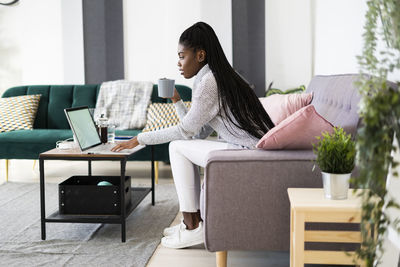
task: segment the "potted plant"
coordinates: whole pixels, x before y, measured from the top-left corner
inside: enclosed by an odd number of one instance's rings
[[[351,135],[345,133],[343,129],[339,127],[335,127],[333,133],[324,132],[321,137],[317,137],[318,141],[317,144],[313,144],[314,152],[317,156],[316,161],[322,172],[323,187],[326,198],[335,199],[346,199],[347,197],[351,173],[354,168],[355,156],[356,155],[355,142],[351,139]]]

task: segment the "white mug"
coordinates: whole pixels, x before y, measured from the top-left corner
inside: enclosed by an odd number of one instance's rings
[[[175,85],[175,80],[164,78],[158,80],[158,96],[164,98],[169,98],[173,97]]]

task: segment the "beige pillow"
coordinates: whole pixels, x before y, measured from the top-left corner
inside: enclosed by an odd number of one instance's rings
[[[146,132],[158,130],[170,127],[179,124],[179,117],[178,117],[173,103],[153,103],[149,105],[147,112],[147,121],[145,126],[142,132]],[[189,109],[191,105],[191,101],[186,101],[188,102],[184,102],[185,106]]]
[[[33,129],[33,125],[38,107],[41,95],[23,95],[23,96],[0,98],[0,132],[7,132],[15,130],[29,129]]]

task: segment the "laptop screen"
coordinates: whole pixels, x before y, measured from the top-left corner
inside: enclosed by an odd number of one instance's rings
[[[71,127],[77,139],[82,150],[84,150],[94,146],[100,144],[101,142],[99,135],[97,131],[92,117],[90,114],[88,107],[82,107],[78,108],[73,108],[65,110],[67,116]]]

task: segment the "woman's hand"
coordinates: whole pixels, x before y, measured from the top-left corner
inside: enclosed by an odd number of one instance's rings
[[[127,149],[131,149],[139,145],[139,143],[136,136],[135,137],[131,139],[128,141],[122,142],[118,144],[114,147],[111,150],[111,151],[116,152],[120,152],[122,150]]]
[[[176,89],[175,87],[174,89],[174,93],[173,97],[170,98],[173,103],[175,103],[181,100],[180,96],[177,90]]]

